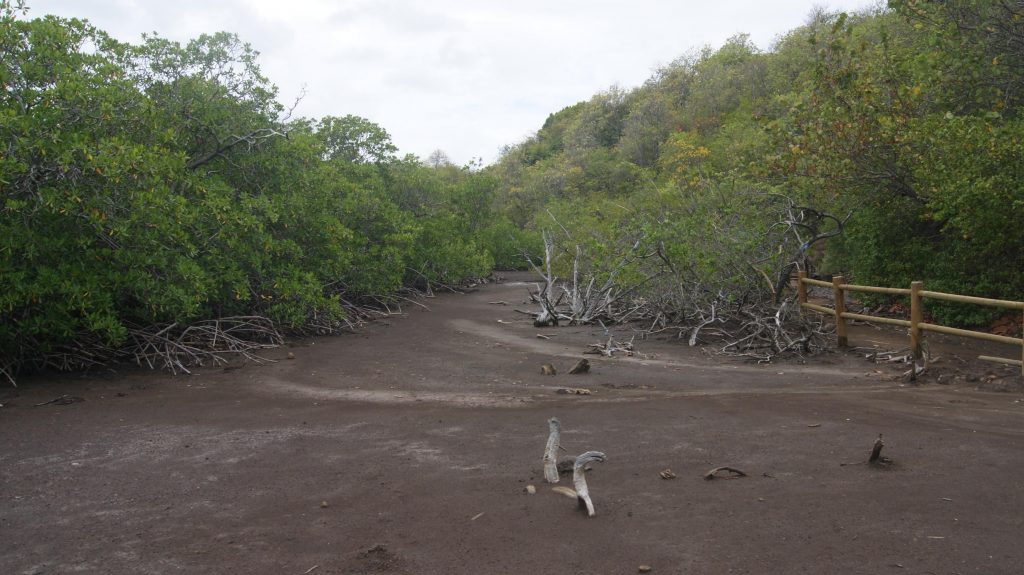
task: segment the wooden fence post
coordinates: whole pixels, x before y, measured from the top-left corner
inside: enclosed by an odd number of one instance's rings
[[[911,349],[915,364],[915,368],[920,365],[923,358],[920,325],[923,319],[923,310],[919,293],[923,287],[923,282],[919,281],[913,281],[910,288],[911,292],[910,297],[911,301],[910,324],[910,331]]]
[[[806,285],[803,280],[807,277],[806,271],[799,271],[798,274],[797,292],[798,296],[798,303],[801,304],[807,303],[807,289]]]
[[[842,316],[845,311],[845,296],[844,291],[841,287],[845,279],[841,276],[834,276],[832,280],[834,297],[835,318],[835,322],[837,333],[837,347],[847,347],[848,343],[847,332],[845,320]]]

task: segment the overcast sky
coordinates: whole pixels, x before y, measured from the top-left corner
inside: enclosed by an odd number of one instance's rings
[[[628,89],[642,84],[657,68],[705,44],[716,48],[736,33],[748,33],[758,46],[767,50],[777,36],[802,24],[816,5],[833,10],[855,10],[875,4],[874,0],[744,0],[692,1],[522,0],[498,2],[483,0],[73,0],[28,0],[30,18],[47,13],[84,18],[121,40],[138,42],[142,33],[153,32],[182,43],[204,32],[233,31],[261,52],[260,68],[279,89],[279,100],[289,106],[305,85],[306,93],[295,114],[310,117],[360,115],[384,127],[402,152],[425,157],[440,148],[458,165],[480,156],[486,164],[495,160],[502,145],[518,143],[536,131],[549,114],[615,85]]]

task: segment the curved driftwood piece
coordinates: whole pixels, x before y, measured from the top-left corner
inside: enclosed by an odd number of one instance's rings
[[[578,456],[575,462],[573,475],[574,485],[578,500],[579,507],[586,510],[589,517],[593,517],[595,513],[594,507],[591,499],[585,477],[585,467],[592,462],[602,462],[606,461],[606,457],[604,453],[593,451],[589,451]]]
[[[726,478],[735,478],[748,476],[746,473],[738,469],[726,466],[718,467],[711,470],[704,475],[704,479],[711,480],[722,476],[716,475],[720,472],[725,472],[732,473]]]
[[[573,490],[567,487],[561,486],[556,486],[551,488],[553,492],[566,496],[573,499],[577,499],[577,493]]]
[[[543,458],[545,481],[549,483],[559,483],[559,474],[557,468],[557,462],[558,450],[560,446],[560,421],[555,417],[548,419],[549,429],[549,436]]]

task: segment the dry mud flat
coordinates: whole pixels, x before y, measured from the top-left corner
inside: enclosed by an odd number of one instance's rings
[[[565,375],[588,345],[602,340],[600,329],[567,327],[538,330],[511,308],[523,307],[526,286],[510,282],[428,300],[431,312],[410,308],[409,317],[370,327],[363,334],[305,341],[272,354],[278,363],[204,370],[189,378],[138,372],[31,380],[0,392],[0,573],[218,574],[479,573],[636,573],[642,564],[655,573],[798,573],[991,574],[1024,572],[1024,401],[1020,392],[980,392],[966,385],[903,385],[897,367],[878,367],[852,356],[833,354],[807,365],[760,366],[728,361],[667,341],[636,342],[645,358],[591,358],[591,374]],[[552,415],[563,424],[562,443],[571,454],[598,449],[609,457],[587,475],[597,514],[591,519],[542,481],[541,459]],[[865,459],[879,432],[892,466],[840,465]],[[705,481],[702,474],[725,464],[747,472],[745,478]],[[558,387],[587,387],[592,395],[557,395]],[[65,394],[85,401],[35,406]],[[551,362],[561,373],[544,377],[539,366]],[[677,477],[666,481],[658,473],[668,467]]]

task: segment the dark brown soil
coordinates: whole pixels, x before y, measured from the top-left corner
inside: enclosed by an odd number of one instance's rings
[[[977,362],[974,346],[935,339],[931,354],[941,359],[919,385],[900,378],[907,365],[870,363],[859,353],[827,354],[805,364],[751,365],[668,340],[634,341],[642,357],[608,359],[590,355],[590,374],[565,375],[602,330],[588,327],[534,328],[522,313],[525,285],[509,282],[427,300],[430,312],[411,306],[407,317],[368,327],[363,334],[311,340],[269,354],[277,363],[205,370],[186,377],[122,370],[117,373],[37,378],[0,392],[0,574],[102,573],[107,574],[592,573],[636,573],[642,564],[659,573],[900,573],[1022,573],[1024,561],[1024,396],[1014,370]],[[568,452],[603,451],[609,457],[587,475],[597,514],[591,519],[542,481],[541,462],[551,416],[559,416]],[[850,338],[855,345],[894,349],[904,344],[895,333],[858,325]],[[706,481],[703,474],[721,465],[741,469],[747,477]],[[880,433],[890,466],[863,465]],[[557,395],[557,388],[589,388],[591,395]],[[64,395],[85,400],[35,406]],[[560,374],[542,376],[540,365],[551,362]]]

